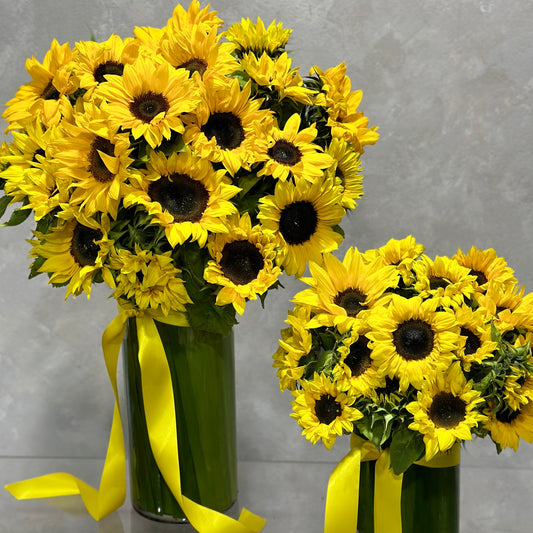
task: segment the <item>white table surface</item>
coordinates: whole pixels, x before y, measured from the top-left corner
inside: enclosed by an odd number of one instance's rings
[[[243,506],[268,520],[263,533],[323,533],[323,524],[326,488],[329,476],[335,465],[331,463],[244,462],[239,462],[239,507]],[[533,471],[529,468],[514,468],[506,462],[496,461],[492,468],[461,464],[461,533],[521,533],[533,531]],[[187,525],[171,525],[149,521],[133,511],[128,500],[122,508],[97,523],[85,512],[79,496],[73,496],[41,500],[16,501],[6,490],[0,490],[0,533],[95,533],[193,533],[193,529]],[[99,459],[0,458],[0,485],[42,474],[59,471],[68,471],[97,486],[103,461]]]

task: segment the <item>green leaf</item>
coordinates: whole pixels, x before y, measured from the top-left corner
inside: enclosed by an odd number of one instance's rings
[[[332,358],[333,354],[331,350],[327,350],[327,351],[322,352],[319,357],[316,366],[316,371],[320,373],[324,372],[326,370],[331,369],[332,364],[331,366]]]
[[[0,217],[2,217],[3,216],[8,205],[9,205],[13,198],[7,195],[6,195],[1,198],[0,199]]]
[[[239,197],[242,198],[261,180],[261,177],[256,174],[247,174],[247,175],[240,177],[237,182],[237,186],[243,190],[239,193]]]
[[[425,450],[425,446],[423,441],[423,437],[420,433],[410,430],[405,426],[401,426],[394,432],[390,449],[391,465],[393,470],[396,475],[402,474],[417,460],[422,456]]]
[[[39,269],[44,263],[46,259],[44,257],[38,256],[33,262],[30,268],[30,273],[28,277],[30,279],[34,278],[35,277],[40,274]]]
[[[329,329],[325,329],[323,330],[318,330],[319,337],[322,344],[325,350],[333,350],[337,341],[335,334]]]
[[[189,323],[191,327],[215,333],[219,333],[225,335],[229,334],[233,326],[237,324],[235,312],[233,305],[218,306],[212,302],[208,302],[207,305],[203,305],[199,302],[186,305],[188,315]]]
[[[25,221],[28,218],[32,211],[31,209],[25,209],[19,208],[21,209],[15,209],[12,214],[9,220],[1,225],[1,227],[14,226],[18,225]]]
[[[356,427],[359,433],[365,438],[374,444],[375,447],[379,449],[381,440],[381,435],[374,433],[372,426],[371,421],[369,416],[365,416],[365,417],[356,423]]]
[[[332,227],[332,229],[333,231],[339,234],[343,237],[343,240],[345,237],[345,233],[343,229],[338,225],[336,225]]]
[[[49,233],[50,227],[57,222],[57,218],[51,213],[49,213],[43,217],[37,222],[36,227],[36,231],[40,233],[45,234]]]

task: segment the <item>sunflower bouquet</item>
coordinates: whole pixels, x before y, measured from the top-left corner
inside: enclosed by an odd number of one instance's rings
[[[119,349],[123,345],[130,425],[132,499],[136,509],[147,517],[173,521],[188,518],[197,530],[228,531],[228,517],[217,516],[236,500],[236,477],[234,368],[232,327],[249,300],[264,299],[268,291],[278,287],[281,272],[300,277],[310,262],[337,248],[344,235],[338,224],[362,194],[361,154],[379,135],[359,109],[361,90],[352,91],[344,63],[324,71],[315,66],[303,79],[285,49],[291,32],[275,21],[268,26],[245,19],[221,32],[223,22],[213,11],[193,0],[187,10],[178,5],[164,28],[135,27],[133,37],[78,41],[73,48],[54,40],[42,63],[33,57],[25,63],[32,81],[20,87],[3,114],[13,139],[0,146],[0,217],[10,208],[10,217],[4,226],[20,225],[33,212],[35,223],[31,245],[30,279],[44,272],[53,286],[66,288],[66,296],[91,295],[93,283],[107,283],[119,305],[119,315],[107,326],[102,338],[104,357],[115,395],[115,409],[107,455],[99,491],[71,476],[52,475],[11,484],[7,488],[17,499],[80,493],[91,515],[98,520],[121,505],[125,496],[124,449],[116,376]],[[257,533],[265,522],[247,512],[236,530]]]
[[[498,452],[507,447],[517,450],[520,439],[533,443],[533,361],[530,344],[533,337],[533,294],[524,295],[510,267],[493,249],[479,250],[473,247],[465,254],[460,250],[452,257],[438,256],[433,259],[424,254],[424,247],[410,237],[400,240],[391,240],[383,247],[363,253],[350,247],[341,262],[331,254],[325,254],[323,264],[310,264],[311,276],[302,280],[310,287],[297,294],[274,359],[282,390],[291,390],[294,397],[292,414],[311,443],[322,441],[329,450],[342,433],[352,433],[373,444],[376,449],[390,451],[390,465],[395,474],[402,474],[417,460],[429,461],[474,436],[492,438]]]
[[[80,41],[72,48],[54,40],[42,63],[33,57],[25,63],[32,80],[18,89],[3,115],[14,141],[2,145],[0,155],[1,215],[10,204],[19,204],[4,225],[18,225],[33,212],[36,224],[31,242],[31,277],[46,272],[53,286],[66,286],[66,295],[90,294],[92,283],[106,282],[122,306],[181,316],[184,324],[227,333],[249,300],[265,297],[267,291],[278,286],[281,272],[301,277],[309,260],[319,261],[321,253],[334,251],[344,237],[339,225],[346,211],[354,208],[363,191],[360,158],[365,145],[376,143],[378,134],[358,107],[363,93],[353,90],[344,64],[324,71],[315,66],[304,80],[285,49],[291,31],[275,21],[269,26],[245,19],[220,33],[223,20],[194,0],[187,10],[178,5],[164,28],[135,27],[134,36],[123,39],[113,34],[106,42]]]

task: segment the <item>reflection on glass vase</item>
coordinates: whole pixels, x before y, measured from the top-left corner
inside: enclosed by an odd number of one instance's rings
[[[195,329],[155,322],[165,351],[171,375],[176,416],[182,493],[192,500],[217,511],[225,511],[235,502],[237,491],[234,348],[233,332],[225,336]],[[145,517],[164,522],[186,522],[185,515],[173,496],[157,466],[150,445],[144,411],[138,355],[139,346],[135,319],[130,317],[123,346],[129,426],[129,448],[132,503],[136,511]]]

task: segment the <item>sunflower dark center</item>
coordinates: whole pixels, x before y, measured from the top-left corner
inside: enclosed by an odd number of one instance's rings
[[[286,242],[290,245],[295,245],[302,244],[310,239],[317,229],[318,222],[318,218],[316,210],[313,204],[308,201],[296,201],[284,207],[280,215],[279,226],[279,230]]]
[[[430,277],[429,282],[430,286],[430,290],[435,290],[439,288],[446,288],[450,283],[449,281],[444,278],[434,276],[436,277]]]
[[[484,285],[488,281],[484,273],[483,272],[471,269],[470,274],[471,275],[476,276],[478,285]]]
[[[465,419],[466,411],[466,403],[460,398],[455,396],[451,393],[442,391],[435,395],[428,412],[429,417],[437,427],[448,428],[456,427],[459,423]]]
[[[188,70],[191,74],[194,72],[198,72],[202,77],[208,67],[208,63],[204,60],[199,58],[193,58],[177,66],[176,69],[181,68]]]
[[[58,100],[60,96],[60,95],[59,91],[55,88],[52,82],[52,80],[51,79],[41,94],[41,98],[45,100]]]
[[[105,183],[110,181],[113,179],[114,175],[106,166],[99,152],[101,152],[109,156],[114,156],[114,145],[107,139],[98,136],[93,140],[89,154],[89,171],[97,182]]]
[[[160,113],[166,113],[170,108],[168,100],[163,94],[155,93],[151,91],[148,91],[134,98],[134,100],[130,103],[129,108],[130,112],[138,119],[145,123],[149,122]]]
[[[102,239],[102,232],[98,230],[87,227],[81,224],[77,223],[74,229],[70,248],[70,252],[75,261],[82,267],[89,265],[94,266],[98,256],[99,246],[94,242]]]
[[[460,335],[466,337],[465,348],[465,354],[470,355],[475,353],[481,346],[481,342],[478,336],[469,329],[461,326]]]
[[[368,345],[368,339],[363,336],[350,346],[349,353],[343,362],[351,369],[352,376],[360,376],[371,366],[372,360],[370,355],[371,351]]]
[[[169,176],[163,176],[158,180],[151,183],[148,189],[148,193],[152,201],[156,201],[174,217],[175,222],[198,222],[201,218],[208,204],[209,198],[209,193],[203,184],[184,174],[175,173]]]
[[[268,156],[281,164],[288,166],[295,166],[302,158],[302,154],[299,148],[292,143],[284,139],[279,139],[267,152]]]
[[[217,113],[213,113],[205,124],[200,128],[208,139],[215,137],[216,141],[220,148],[230,150],[238,148],[245,139],[245,133],[240,118],[230,112],[221,112]]]
[[[245,285],[256,279],[259,272],[264,266],[264,259],[258,248],[252,243],[246,240],[241,240],[228,243],[224,246],[220,262],[220,266],[224,275],[234,283],[240,285]]]
[[[434,334],[430,325],[423,320],[415,319],[411,319],[401,323],[393,333],[393,341],[397,351],[400,356],[407,360],[420,360],[426,358],[431,352],[434,345]]]
[[[320,399],[315,402],[315,412],[318,419],[320,423],[325,424],[329,424],[335,420],[341,413],[341,407],[339,403],[335,399],[335,398],[328,394],[329,395],[322,395]]]
[[[110,60],[105,62],[98,65],[95,69],[93,73],[94,78],[98,83],[102,83],[107,81],[105,75],[117,75],[122,76],[124,69],[124,65],[119,62]]]
[[[334,302],[335,304],[345,309],[348,316],[355,317],[357,316],[359,312],[368,308],[363,303],[367,298],[367,296],[357,288],[349,288],[335,295]]]
[[[501,412],[497,413],[496,417],[498,421],[507,424],[509,424],[515,420],[520,414],[520,410],[513,411],[509,410],[506,410]]]

